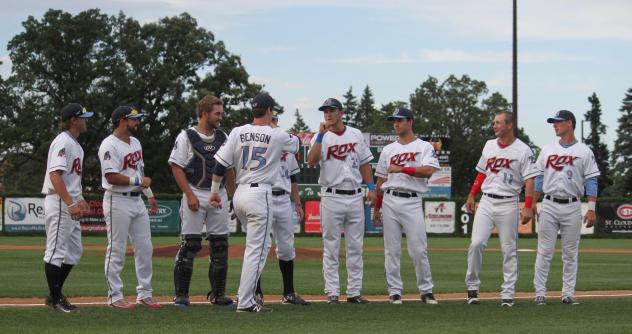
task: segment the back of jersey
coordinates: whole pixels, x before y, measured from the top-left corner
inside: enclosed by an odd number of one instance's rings
[[[228,168],[234,168],[236,173],[236,182],[240,184],[263,183],[272,185],[277,177],[280,166],[280,159],[282,152],[286,152],[294,154],[298,151],[299,143],[298,138],[289,134],[278,128],[274,128],[266,126],[248,124],[233,129],[230,134],[226,142],[215,155],[215,158],[219,163]]]

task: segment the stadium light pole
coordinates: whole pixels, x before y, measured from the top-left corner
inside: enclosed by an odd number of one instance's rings
[[[513,0],[513,48],[512,71],[512,107],[514,115],[514,134],[517,138],[518,134],[518,106],[517,75],[518,77],[517,68],[517,0]]]

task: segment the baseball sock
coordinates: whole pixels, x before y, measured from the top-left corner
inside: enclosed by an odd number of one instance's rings
[[[257,282],[256,290],[256,294],[264,295],[263,294],[261,286],[261,277],[260,277]]]
[[[45,273],[49,289],[50,296],[55,304],[61,297],[61,287],[60,283],[61,275],[61,268],[49,263],[45,263]]]
[[[73,268],[75,266],[63,263],[62,263],[61,267],[60,276],[60,292],[70,272]]]
[[[294,264],[293,260],[286,261],[282,260],[279,260],[279,265],[282,275],[284,290],[284,296],[295,292],[294,289],[293,278]]]

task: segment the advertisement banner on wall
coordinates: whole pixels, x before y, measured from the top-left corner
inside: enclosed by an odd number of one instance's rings
[[[372,219],[374,210],[374,208],[370,206],[365,205],[364,207],[365,217],[365,232],[368,233],[382,233],[383,231],[383,227],[381,226],[375,226],[375,225]]]
[[[438,234],[445,233],[450,234],[455,232],[455,202],[437,201],[426,201],[424,211],[425,215],[426,231],[428,233],[434,233]]]
[[[632,233],[632,203],[628,202],[597,202],[597,214],[598,224],[602,232],[609,233]]]
[[[305,201],[305,233],[321,233],[320,216],[320,201]]]
[[[41,232],[45,231],[44,199],[37,197],[27,197],[15,198],[7,197],[4,202],[4,228],[6,233]]]

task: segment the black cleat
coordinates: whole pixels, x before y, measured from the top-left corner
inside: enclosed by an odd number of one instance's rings
[[[546,305],[546,300],[545,296],[536,296],[534,300],[534,303],[537,305]]]
[[[466,299],[468,304],[479,304],[478,291],[476,290],[468,290],[467,293],[467,299]]]
[[[214,297],[210,299],[211,304],[221,306],[229,306],[233,304],[233,300],[230,298],[226,296],[217,296],[219,297]]]
[[[237,312],[240,313],[259,313],[270,312],[274,311],[270,308],[267,308],[260,304],[256,303],[252,306],[247,308],[237,308]]]
[[[336,295],[331,295],[327,297],[328,300],[328,304],[340,304],[339,297]]]
[[[180,308],[185,308],[189,306],[190,305],[190,301],[188,296],[176,296],[174,299],[174,306]]]
[[[77,313],[79,312],[79,308],[69,302],[65,296],[62,296],[59,301],[53,303],[52,306],[53,309],[64,313]]]
[[[422,302],[428,304],[433,305],[437,305],[438,303],[433,294],[434,293],[425,293],[427,294],[422,294],[421,297]]]
[[[567,296],[562,299],[562,303],[564,304],[571,305],[578,305],[580,304],[578,300],[575,298],[571,296]]]
[[[512,299],[502,299],[501,302],[501,307],[507,307],[509,308],[514,306],[514,300]]]
[[[295,293],[289,293],[291,294],[284,295],[281,300],[282,304],[307,305],[311,305],[311,303],[303,299],[302,297]]]
[[[389,303],[398,305],[402,304],[401,295],[397,294],[394,295],[390,296],[389,297]]]
[[[366,299],[360,295],[356,296],[347,298],[347,303],[354,304],[369,304],[370,302]]]

